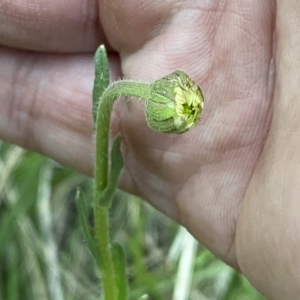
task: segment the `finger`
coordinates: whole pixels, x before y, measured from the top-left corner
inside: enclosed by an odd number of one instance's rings
[[[92,158],[93,154],[92,119],[91,111],[92,103],[92,87],[94,75],[94,64],[92,55],[55,55],[24,53],[0,48],[0,138],[23,147],[37,151],[54,159],[61,163],[78,169],[88,174],[92,174],[93,164]],[[113,76],[118,76],[117,59],[113,57],[111,61]]]
[[[94,51],[99,44],[104,42],[104,36],[99,25],[98,16],[98,5],[97,0],[87,1],[89,0],[78,0],[70,1],[60,0],[46,1],[40,0],[14,1],[0,0],[0,45],[32,50],[62,52],[71,52]]]
[[[279,0],[277,4],[276,29],[276,82],[273,109],[273,117],[267,141],[258,166],[254,174],[243,205],[237,235],[238,256],[242,270],[259,289],[270,299],[299,299],[300,263],[299,257],[300,239],[300,224],[299,220],[300,202],[299,180],[300,176],[300,133],[299,74],[300,62],[299,58],[300,40],[299,28],[300,24],[300,1],[289,1]]]
[[[145,43],[159,35],[164,24],[175,9],[179,9],[180,5],[176,5],[176,1],[161,1],[157,0],[147,1],[141,1],[127,0],[126,3],[121,0],[99,0],[99,14],[103,28],[111,45],[120,52],[127,53],[135,52],[143,47]],[[157,51],[161,51],[161,49],[157,49]]]

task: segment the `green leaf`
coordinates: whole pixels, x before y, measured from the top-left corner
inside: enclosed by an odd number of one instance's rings
[[[126,300],[128,297],[128,287],[126,273],[125,250],[124,252],[123,246],[116,242],[113,242],[112,246],[113,250],[113,258],[115,271],[116,281],[118,289],[118,293],[117,298],[119,300]]]
[[[82,193],[78,190],[77,189],[76,200],[77,208],[79,215],[81,226],[83,230],[84,236],[86,240],[89,249],[92,255],[96,261],[98,266],[100,267],[100,262],[96,242],[92,234],[92,230],[89,224],[88,219],[87,217],[89,212],[86,203],[85,199]]]
[[[111,152],[111,166],[110,175],[108,180],[108,184],[104,191],[101,193],[98,204],[101,206],[109,207],[113,197],[115,190],[117,189],[119,176],[122,169],[124,165],[123,159],[120,148],[121,142],[121,137],[122,136],[118,135],[117,136],[114,140]]]
[[[101,45],[97,50],[95,54],[95,75],[93,93],[93,106],[92,111],[93,115],[93,119],[94,129],[95,127],[97,116],[97,112],[100,99],[105,89],[108,87],[109,83],[109,67],[106,50],[104,45]]]
[[[18,274],[19,271],[18,258],[17,248],[15,242],[12,242],[8,247],[7,263],[9,265],[8,272],[6,282],[7,293],[8,297],[7,299],[12,300],[18,300],[19,298],[19,289],[20,285],[19,280],[20,278]]]

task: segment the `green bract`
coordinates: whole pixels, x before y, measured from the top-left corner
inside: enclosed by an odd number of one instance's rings
[[[150,85],[150,98],[147,102],[146,115],[147,123],[152,129],[166,133],[184,133],[196,124],[200,116],[204,104],[204,100],[202,92],[198,85],[188,77],[188,75],[182,71],[177,70],[171,74],[166,76]]]

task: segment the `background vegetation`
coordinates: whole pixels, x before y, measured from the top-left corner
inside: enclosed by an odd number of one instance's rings
[[[76,188],[80,187],[86,193],[88,202],[91,183],[91,179],[72,170],[64,168],[51,160],[0,141],[0,300],[99,300],[98,279],[91,256],[86,247],[80,226],[75,201]],[[114,201],[112,212],[112,233],[124,245],[127,254],[128,274],[131,288],[130,299],[151,300],[167,299],[178,300],[224,300],[228,299],[249,300],[265,300],[249,283],[245,278],[215,258],[210,252],[200,245],[182,228],[136,197],[124,193],[118,192]]]

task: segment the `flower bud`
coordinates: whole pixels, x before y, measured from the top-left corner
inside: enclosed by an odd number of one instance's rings
[[[146,115],[147,123],[152,129],[166,133],[173,133],[177,134],[186,132],[196,124],[203,108],[204,101],[202,92],[195,82],[190,79],[184,71],[176,71],[171,74],[166,76],[150,85],[150,98],[147,102]]]

